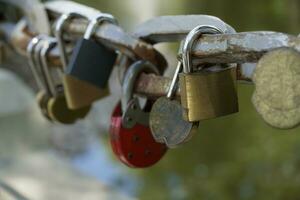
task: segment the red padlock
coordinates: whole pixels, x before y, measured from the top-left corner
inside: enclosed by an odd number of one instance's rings
[[[131,128],[124,128],[122,125],[122,112],[121,103],[118,103],[113,112],[111,119],[110,134],[110,138],[111,144],[113,151],[118,158],[125,164],[130,167],[139,168],[143,168],[151,166],[159,161],[164,155],[167,150],[167,148],[164,144],[158,143],[155,141],[148,126],[142,125],[137,123]]]
[[[116,155],[122,162],[131,167],[142,168],[151,166],[160,160],[167,150],[166,144],[157,143],[153,137],[149,125],[149,108],[152,107],[152,102],[147,100],[143,110],[139,103],[138,98],[134,97],[133,91],[134,89],[134,84],[138,77],[142,73],[153,73],[157,74],[159,73],[156,67],[147,61],[138,61],[130,65],[125,74],[122,85],[122,97],[121,102],[117,104],[111,118],[110,137],[113,150]]]

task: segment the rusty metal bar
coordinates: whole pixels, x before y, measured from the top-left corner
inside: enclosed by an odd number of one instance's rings
[[[162,68],[164,68],[166,64],[163,56],[151,45],[127,33],[119,26],[114,24],[108,23],[104,23],[96,31],[94,36],[96,40],[97,40],[107,47],[121,52],[127,56],[134,60],[139,59],[143,59],[148,60]],[[54,16],[56,18],[65,13],[74,12],[79,13],[90,18],[94,17],[100,14],[100,11],[74,2],[66,1],[54,1],[44,4],[50,16]],[[88,21],[86,20],[74,19],[76,20],[71,21],[67,27],[66,26],[66,31],[70,34],[82,36],[86,30],[87,25]]]
[[[238,80],[242,81],[251,82],[251,78],[255,65],[251,71],[249,66],[243,63],[255,63],[260,59],[262,55],[271,50],[282,47],[290,47],[300,51],[300,38],[295,36],[276,32],[246,32],[244,33],[217,35],[203,35],[194,47],[193,52],[193,62],[195,65],[203,63],[237,63],[241,64],[238,68]],[[118,50],[132,59],[146,59],[158,65],[165,61],[159,52],[155,50],[152,45],[146,43],[126,33],[118,26],[106,23],[97,30],[95,38],[110,48]],[[136,93],[150,97],[157,97],[165,95],[170,82],[170,78],[158,76],[143,74],[137,82],[135,89]],[[29,41],[35,34],[30,32],[25,21],[20,21],[12,33],[8,35],[12,37],[10,41],[20,54],[26,55],[26,48]],[[46,4],[47,11],[53,23],[57,17],[64,13],[74,9],[74,6],[79,10],[78,12],[86,13],[86,9],[91,9],[82,6],[74,5],[63,7],[58,2],[49,3]],[[82,36],[87,26],[87,21],[77,19],[72,21],[66,28],[66,32],[76,37]],[[58,66],[61,65],[59,58],[58,49],[54,48],[49,55],[49,61]],[[92,10],[94,14],[99,11]],[[157,41],[161,38],[155,38]],[[165,37],[163,34],[161,37]]]
[[[269,51],[273,50],[277,48],[286,47],[293,48],[298,51],[300,51],[300,41],[299,37],[277,32],[272,32],[261,31],[257,32],[246,32],[234,34],[218,35],[208,35],[201,37],[195,46],[193,52],[194,58],[193,60],[194,64],[199,64],[204,62],[209,63],[255,63],[260,59],[262,55]]]
[[[142,73],[144,74],[141,74],[136,82],[135,89],[135,93],[141,96],[144,96],[148,98],[151,98],[155,99],[162,96],[166,96],[169,87],[171,83],[171,78],[163,76],[159,76],[152,74],[148,74]],[[252,83],[250,77],[242,77],[241,73],[239,73],[239,67],[238,70],[237,77],[240,83]],[[179,89],[177,89],[176,94],[177,98],[181,97],[180,96],[180,92]]]
[[[299,37],[273,32],[251,32],[247,33],[243,33],[220,35],[206,35],[200,38],[193,51],[194,60],[194,64],[199,64],[204,62],[213,63],[246,63],[250,62],[254,63],[258,61],[261,56],[268,51],[274,49],[281,47],[291,47],[300,51],[300,41]],[[169,85],[170,79],[165,77],[144,74],[139,79],[135,88],[135,92],[142,95],[150,97],[158,97],[166,94],[167,89]],[[18,31],[18,34],[14,34],[13,41],[20,51],[24,54],[27,43],[31,38],[32,36],[27,34],[25,30]],[[246,65],[241,65],[238,69],[238,80],[244,82],[251,82],[252,71],[246,70],[250,67]],[[57,49],[54,49],[50,55],[50,60],[57,65],[60,65],[60,62]],[[69,27],[74,33],[78,33],[84,29],[82,24],[72,24]]]

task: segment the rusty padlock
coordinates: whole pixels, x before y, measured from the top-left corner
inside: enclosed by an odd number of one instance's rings
[[[141,108],[137,98],[133,97],[132,91],[127,90],[133,90],[134,83],[140,73],[147,72],[157,72],[151,63],[139,61],[129,67],[124,78],[123,89],[132,95],[125,95],[125,101],[123,98],[123,103],[118,103],[113,112],[111,117],[110,136],[111,145],[114,153],[119,159],[121,161],[129,167],[142,168],[148,167],[153,165],[161,159],[167,151],[167,147],[163,144],[156,142],[153,137],[150,129],[148,125],[149,119],[149,113]],[[149,105],[148,101],[145,106]]]

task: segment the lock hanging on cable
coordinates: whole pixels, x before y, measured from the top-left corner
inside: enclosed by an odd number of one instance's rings
[[[50,92],[48,88],[47,83],[44,76],[41,64],[40,56],[40,52],[42,47],[41,43],[45,42],[42,40],[47,36],[43,35],[39,35],[35,37],[29,42],[29,43],[27,47],[27,52],[29,64],[29,66],[34,78],[39,90],[37,94],[36,95],[36,100],[38,107],[39,107],[42,114],[47,120],[52,121],[51,117],[49,115],[47,107],[47,104],[50,98]]]
[[[122,101],[118,103],[114,110],[111,118],[110,133],[110,140],[113,151],[120,161],[130,167],[143,168],[151,166],[158,162],[163,157],[167,150],[166,145],[156,142],[152,135],[149,125],[149,111],[147,111],[147,107],[152,106],[152,102],[147,101],[144,110],[140,105],[137,98],[133,96],[134,84],[138,77],[142,73],[152,73],[159,74],[157,68],[150,63],[145,61],[137,61],[130,66],[126,72],[125,75],[122,87],[123,96]]]
[[[183,114],[184,119],[190,122],[193,122],[220,117],[238,112],[238,102],[236,82],[236,67],[229,66],[223,67],[219,66],[203,68],[194,72],[193,68],[191,52],[195,41],[202,34],[222,34],[222,31],[213,26],[196,26],[187,36],[182,47],[182,51],[183,73],[180,73],[179,78],[180,82],[181,102],[184,111]]]
[[[86,81],[81,80],[75,77],[65,73],[67,71],[67,67],[69,62],[69,59],[66,51],[66,47],[63,36],[63,29],[66,23],[71,20],[75,18],[88,18],[77,13],[70,12],[72,13],[67,13],[60,16],[56,23],[55,34],[59,48],[63,71],[64,71],[62,79],[63,79],[63,85],[68,107],[71,109],[77,109],[85,107],[90,105],[97,100],[108,95],[108,89],[101,89],[90,83]]]
[[[50,50],[54,48],[57,44],[56,40],[52,38],[46,38],[39,54],[43,74],[44,74],[47,86],[47,93],[50,97],[47,100],[46,105],[47,113],[53,122],[57,122],[65,124],[74,124],[77,120],[82,119],[87,115],[90,109],[90,105],[82,108],[72,110],[68,108],[65,95],[64,93],[64,89],[61,83],[57,83],[53,75],[50,71],[50,67],[48,64],[47,55]],[[61,69],[55,69],[60,79],[63,73]]]
[[[66,73],[80,80],[85,81],[99,88],[105,92],[103,93],[107,93],[108,88],[108,80],[115,62],[117,54],[116,52],[109,49],[102,44],[91,38],[92,37],[98,25],[107,22],[117,24],[117,22],[113,16],[108,14],[101,13],[96,17],[90,21],[88,25],[85,33],[83,37],[78,40],[72,54],[70,61],[66,70]]]

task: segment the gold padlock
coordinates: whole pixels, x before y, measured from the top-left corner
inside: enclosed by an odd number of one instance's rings
[[[57,95],[57,96],[50,98],[47,104],[47,109],[49,117],[55,121],[58,122],[65,124],[72,124],[76,122],[76,120],[81,119],[82,119],[86,116],[90,109],[90,107],[85,107],[75,110],[77,111],[71,110],[69,109],[67,105],[66,99],[64,95]]]
[[[188,34],[182,49],[182,59],[184,70],[179,76],[180,83],[181,103],[184,110],[183,115],[184,119],[190,122],[193,122],[220,117],[238,112],[238,101],[236,83],[236,67],[228,67],[224,68],[220,67],[216,70],[211,67],[195,72],[193,72],[192,66],[191,51],[194,41],[202,34],[215,34],[222,33],[220,30],[212,26],[198,26]]]
[[[97,100],[109,95],[109,88],[99,88],[87,82],[66,74],[64,73],[62,77],[65,93],[67,104],[70,109],[79,109],[90,105]],[[57,21],[55,29],[55,34],[60,52],[61,59],[64,71],[66,71],[68,63],[68,58],[65,47],[63,39],[63,27],[67,21],[77,17],[83,18],[87,18],[87,16],[79,15],[81,14],[70,12],[72,13],[67,13],[62,15]],[[96,19],[97,23],[90,23],[87,29],[93,31],[96,25],[102,21],[107,20],[104,15],[100,14]]]
[[[48,41],[46,40],[40,52],[40,57],[42,70],[45,77],[45,81],[47,90],[49,95],[49,97],[46,104],[46,108],[48,116],[50,117],[52,121],[59,122],[65,124],[71,124],[76,122],[76,120],[84,118],[88,113],[90,109],[90,106],[86,106],[79,109],[72,110],[68,108],[67,103],[64,92],[64,89],[61,83],[56,83],[54,78],[50,72],[47,60],[47,53],[56,45],[56,41],[53,41],[48,38]],[[56,71],[60,74],[62,73],[61,70]]]

